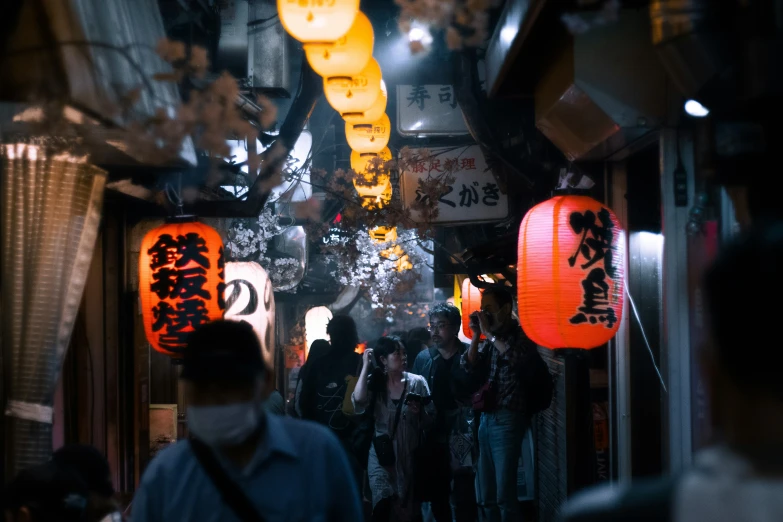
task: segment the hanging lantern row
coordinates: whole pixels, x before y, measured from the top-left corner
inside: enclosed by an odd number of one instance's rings
[[[624,302],[625,234],[615,214],[598,201],[586,196],[557,196],[534,207],[525,215],[519,230],[517,278],[518,308],[521,324],[527,336],[537,344],[551,349],[564,348],[590,349],[606,344],[616,333],[620,324]]]
[[[277,5],[283,26],[292,37],[303,43],[307,60],[313,70],[323,78],[324,93],[328,102],[345,120],[345,133],[348,144],[355,153],[381,153],[388,145],[391,131],[389,117],[385,114],[388,96],[379,64],[373,57],[374,35],[372,24],[365,14],[359,11],[359,1],[335,0],[331,3],[317,2],[313,0],[278,0]],[[361,184],[354,183],[363,206],[382,205],[389,201],[384,195],[391,192],[391,185],[386,185],[388,175],[381,175],[379,180],[368,190]],[[352,167],[358,175],[366,174],[367,161],[362,168],[357,168],[352,158]]]

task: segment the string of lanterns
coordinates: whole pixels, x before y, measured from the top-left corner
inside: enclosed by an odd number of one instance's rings
[[[278,0],[277,5],[282,24],[288,33],[303,44],[307,60],[313,70],[323,78],[324,93],[328,103],[344,118],[346,140],[352,150],[351,167],[359,177],[354,186],[364,208],[380,208],[392,201],[392,187],[389,172],[373,163],[373,158],[380,158],[384,164],[393,158],[387,146],[391,133],[391,125],[386,110],[388,94],[378,62],[373,58],[374,32],[370,20],[359,9],[359,0],[336,0],[330,4],[317,1]],[[371,231],[370,236],[379,243],[392,235],[386,233],[377,235]],[[409,269],[410,263],[400,263],[400,269]]]

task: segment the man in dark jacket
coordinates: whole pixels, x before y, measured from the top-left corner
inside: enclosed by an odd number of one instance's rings
[[[589,490],[572,498],[561,511],[561,520],[567,522],[667,522],[671,521],[694,522],[763,522],[783,519],[783,381],[780,377],[783,354],[776,334],[780,321],[779,307],[767,303],[769,297],[783,295],[783,223],[760,226],[743,234],[731,245],[723,251],[707,272],[704,282],[705,304],[711,337],[700,352],[705,375],[710,406],[718,443],[696,455],[693,468],[681,476],[636,482],[630,487],[604,487]]]
[[[469,454],[471,447],[470,440],[472,436],[466,417],[472,415],[470,404],[471,385],[467,374],[460,366],[460,357],[468,347],[458,339],[461,320],[460,311],[452,305],[440,302],[431,309],[429,316],[433,347],[424,349],[417,356],[411,372],[427,378],[437,413],[436,422],[429,440],[432,469],[431,498],[431,513],[437,522],[452,521],[452,506],[458,522],[475,520],[476,512],[472,470],[468,455],[456,455],[452,458],[450,444],[452,436],[465,436],[467,444],[462,445]],[[452,474],[452,460],[461,461],[455,465],[458,473]],[[465,462],[468,466],[459,466]]]

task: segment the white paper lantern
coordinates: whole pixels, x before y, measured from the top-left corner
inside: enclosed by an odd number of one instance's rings
[[[275,303],[272,283],[264,269],[257,262],[227,262],[225,270],[226,289],[225,294],[226,306],[225,319],[230,320],[247,322],[252,326],[260,341],[265,364],[270,371],[274,369],[276,348],[275,341]]]
[[[322,339],[328,340],[327,329],[327,325],[333,316],[331,311],[326,307],[321,306],[309,309],[305,316],[305,336],[306,340],[305,357],[309,356],[309,350],[311,345],[315,340]]]

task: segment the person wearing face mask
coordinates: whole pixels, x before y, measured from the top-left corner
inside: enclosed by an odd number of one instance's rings
[[[220,320],[203,326],[191,335],[182,363],[181,378],[184,383],[188,429],[192,438],[167,447],[149,464],[133,502],[132,519],[136,522],[179,520],[200,521],[302,521],[319,520],[335,522],[361,520],[363,516],[358,491],[341,445],[329,430],[315,423],[267,413],[264,403],[269,387],[258,339],[249,324]]]
[[[490,287],[483,290],[481,302],[481,311],[471,314],[470,325],[473,335],[470,347],[461,359],[461,366],[470,373],[489,367],[488,380],[474,397],[474,409],[481,412],[478,434],[479,452],[476,481],[476,495],[481,520],[509,522],[519,520],[519,505],[517,497],[517,472],[523,438],[531,420],[526,413],[525,392],[520,377],[521,367],[528,352],[535,352],[535,346],[526,336],[512,314],[512,295],[503,287]],[[480,342],[481,333],[487,339],[484,343]]]

